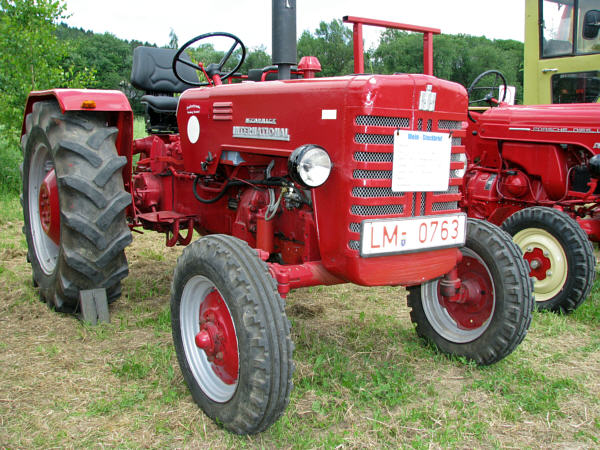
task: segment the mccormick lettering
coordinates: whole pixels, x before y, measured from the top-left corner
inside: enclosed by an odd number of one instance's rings
[[[289,141],[290,139],[288,128],[261,127],[233,126],[233,137],[236,138],[259,139],[272,140]]]
[[[251,124],[271,124],[275,125],[277,123],[275,118],[246,118],[244,123]]]

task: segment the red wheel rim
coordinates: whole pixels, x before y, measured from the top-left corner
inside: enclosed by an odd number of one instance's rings
[[[205,298],[200,306],[199,317],[200,330],[195,337],[196,345],[205,352],[212,369],[217,376],[225,383],[231,385],[236,383],[238,378],[239,364],[237,341],[235,329],[229,310],[218,290],[213,289]]]
[[[439,301],[460,329],[467,330],[473,330],[482,327],[490,318],[494,309],[494,296],[493,283],[486,268],[479,259],[464,254],[462,260],[458,267],[458,275],[461,281],[461,288],[457,299],[450,300],[442,296],[438,289]]]
[[[530,269],[530,276],[534,277],[539,281],[543,280],[547,277],[547,273],[551,268],[551,260],[545,256],[543,250],[537,247],[531,250],[524,253],[524,259],[528,262]]]
[[[40,220],[42,228],[48,237],[58,246],[60,242],[60,210],[58,190],[55,170],[53,169],[47,173],[40,186],[38,200]]]

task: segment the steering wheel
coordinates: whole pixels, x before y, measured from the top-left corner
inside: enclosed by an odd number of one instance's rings
[[[239,62],[233,69],[225,74],[220,76],[220,80],[225,80],[235,73],[241,66],[245,59],[246,53],[246,49],[242,41],[236,36],[232,34],[224,32],[213,32],[197,36],[187,42],[178,50],[173,59],[172,65],[172,69],[177,79],[191,86],[205,86],[211,84],[210,82],[200,82],[192,80],[186,80],[178,71],[179,63],[191,67],[196,70],[200,70],[200,66],[182,58],[182,53],[193,44],[201,40],[218,36],[229,38],[234,41],[232,45],[223,57],[219,63],[213,63],[208,65],[205,69],[208,76],[212,78],[215,74],[219,74],[238,46],[241,48],[242,54]]]
[[[503,85],[503,93],[502,98],[498,100],[501,102],[506,99],[507,89],[507,84],[505,76],[500,72],[496,70],[489,70],[479,74],[467,89],[469,100],[468,105],[476,105],[484,102],[491,106],[495,106],[491,100],[494,98],[494,91]],[[474,91],[484,91],[485,94],[482,98],[472,99]],[[478,86],[481,84],[482,80],[485,81],[485,85]]]

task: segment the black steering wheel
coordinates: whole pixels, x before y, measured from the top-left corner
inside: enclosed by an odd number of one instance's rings
[[[500,72],[496,70],[489,70],[479,74],[467,89],[469,100],[468,104],[471,106],[481,106],[482,103],[486,103],[490,106],[497,106],[497,103],[493,102],[494,94],[495,91],[499,90],[500,86],[503,86],[503,94],[501,99],[498,99],[500,103],[506,99],[507,89],[507,84],[505,76]],[[475,91],[484,91],[484,96],[480,98],[474,99],[473,95]]]
[[[211,84],[210,82],[201,82],[185,79],[178,71],[179,64],[183,64],[196,70],[200,70],[200,66],[188,60],[182,58],[182,53],[193,44],[201,40],[213,37],[224,37],[232,39],[234,43],[224,55],[219,63],[212,63],[205,67],[206,72],[211,79],[215,74],[219,74],[221,80],[225,80],[235,73],[241,66],[245,59],[246,53],[246,49],[242,41],[236,36],[232,34],[224,32],[213,32],[200,35],[188,41],[178,50],[173,59],[172,65],[172,69],[177,79],[191,86],[205,86]],[[238,46],[241,48],[241,57],[237,65],[230,71],[221,76],[221,71]]]

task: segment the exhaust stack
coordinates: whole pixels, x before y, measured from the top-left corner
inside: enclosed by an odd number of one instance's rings
[[[272,63],[278,66],[278,79],[283,80],[290,79],[291,75],[291,67],[297,63],[296,21],[296,0],[272,0]]]

